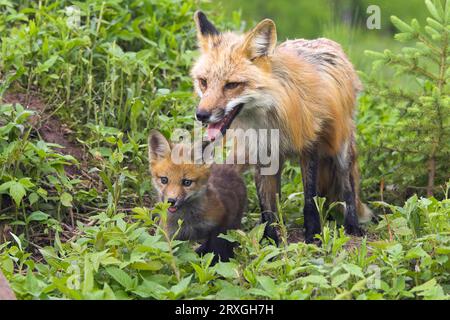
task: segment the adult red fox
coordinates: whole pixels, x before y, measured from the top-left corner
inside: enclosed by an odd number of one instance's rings
[[[176,147],[184,152],[189,153],[189,145],[180,145],[171,146],[165,137],[157,131],[152,130],[149,137],[149,151],[150,169],[154,186],[158,192],[160,202],[166,200],[169,204],[166,229],[171,237],[177,233],[176,238],[182,240],[199,240],[204,242],[196,251],[201,254],[211,252],[215,253],[214,264],[219,258],[223,261],[227,261],[233,254],[234,245],[230,242],[217,236],[231,229],[236,229],[240,227],[242,218],[247,202],[246,187],[242,179],[233,166],[214,164],[197,164],[192,161],[177,163],[172,160],[172,150]],[[178,223],[179,219],[183,220],[180,230]]]
[[[289,158],[300,159],[304,188],[305,203],[304,208],[305,238],[308,243],[314,241],[314,235],[320,232],[320,218],[314,202],[315,195],[324,196],[330,201],[346,201],[344,225],[346,232],[353,235],[363,235],[359,222],[369,221],[372,213],[360,200],[358,194],[358,183],[359,177],[356,159],[354,113],[357,93],[362,87],[353,67],[339,45],[328,39],[305,40],[301,39],[287,41],[277,46],[276,26],[272,20],[265,19],[250,31],[242,35],[232,32],[219,32],[203,13],[199,11],[193,16],[196,23],[199,49],[201,54],[192,69],[191,74],[194,80],[194,87],[200,98],[196,113],[196,119],[208,124],[208,135],[212,141],[219,132],[225,133],[228,128],[279,129],[280,170],[274,175],[261,175],[261,166],[257,167],[255,177],[262,214],[262,222],[268,222],[265,235],[278,242],[276,230],[271,226],[276,208],[276,194],[280,192],[280,176],[283,161]]]

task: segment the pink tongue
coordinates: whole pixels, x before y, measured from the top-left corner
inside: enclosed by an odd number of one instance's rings
[[[177,211],[177,208],[175,207],[170,207],[168,208],[169,212],[173,213]]]
[[[207,129],[207,135],[209,140],[211,141],[215,140],[215,137],[219,134],[221,125],[221,123],[209,123]]]

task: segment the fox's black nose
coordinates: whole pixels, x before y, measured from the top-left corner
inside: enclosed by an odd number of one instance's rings
[[[176,202],[176,199],[172,198],[168,198],[167,201],[171,206],[174,206]]]
[[[197,109],[196,116],[197,120],[201,121],[202,122],[207,122],[209,119],[211,115],[211,113],[207,111],[203,110],[201,110]]]

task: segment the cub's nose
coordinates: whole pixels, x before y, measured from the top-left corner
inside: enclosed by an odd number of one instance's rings
[[[198,120],[202,122],[207,122],[210,118],[211,117],[211,113],[207,111],[199,109],[197,109],[196,114],[197,121]]]
[[[171,206],[174,206],[176,202],[176,199],[174,198],[168,198],[167,201]]]

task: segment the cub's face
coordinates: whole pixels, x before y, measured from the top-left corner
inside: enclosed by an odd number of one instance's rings
[[[206,189],[210,173],[210,169],[208,165],[204,164],[182,163],[180,164],[172,162],[171,153],[172,148],[166,138],[159,132],[153,131],[149,138],[149,148],[150,170],[152,177],[153,184],[159,195],[160,201],[166,201],[171,204],[168,210],[173,213],[183,206],[185,202],[202,194]]]

